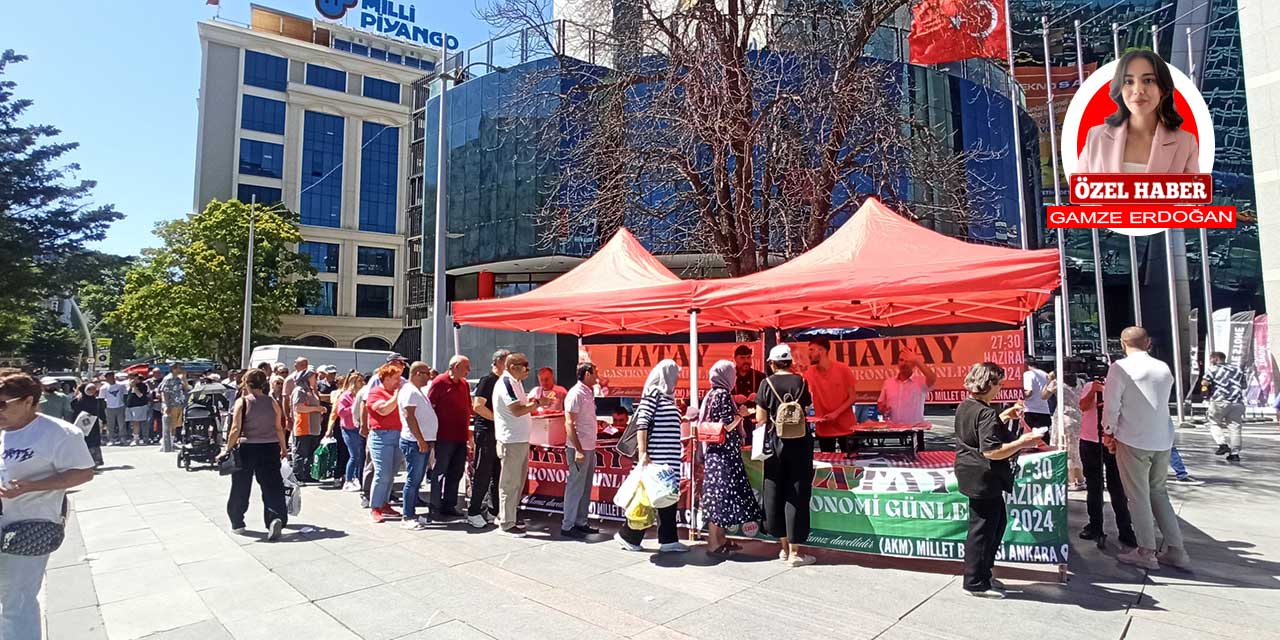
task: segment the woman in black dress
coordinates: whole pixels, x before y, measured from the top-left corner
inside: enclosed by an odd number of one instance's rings
[[[1005,375],[1004,369],[995,363],[983,362],[972,366],[964,382],[970,396],[958,406],[955,419],[956,452],[955,473],[960,491],[969,498],[969,527],[965,545],[965,564],[963,588],[972,595],[980,597],[1004,598],[1004,587],[992,577],[992,570],[1007,523],[1007,512],[1003,494],[1013,490],[1014,475],[1011,459],[1023,449],[1035,447],[1044,432],[1037,430],[1018,435],[1015,430],[1024,410],[1021,401],[999,413],[989,404],[999,391]]]
[[[84,383],[77,389],[77,393],[72,402],[72,408],[78,419],[80,413],[87,413],[95,418],[93,425],[85,434],[85,442],[97,467],[103,466],[103,460],[101,450],[101,428],[105,420],[105,401],[97,397],[97,385],[90,383]]]
[[[725,427],[723,444],[706,443],[705,447],[702,507],[708,526],[707,553],[717,556],[726,556],[741,547],[726,540],[724,528],[761,522],[764,516],[762,508],[756,499],[748,478],[742,455],[743,434],[742,419],[747,413],[745,406],[740,408],[734,401],[731,390],[736,380],[735,362],[720,359],[710,370],[711,391],[704,397],[700,421],[720,423]]]

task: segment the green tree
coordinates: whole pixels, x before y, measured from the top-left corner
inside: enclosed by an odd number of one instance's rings
[[[137,341],[161,355],[173,357],[209,357],[230,367],[239,365],[245,272],[248,242],[250,206],[235,200],[210,202],[204,211],[182,220],[158,223],[155,232],[165,243],[161,248],[144,250],[141,259],[127,272],[122,301],[106,319],[130,331]],[[254,338],[277,335],[281,317],[318,296],[318,284],[308,258],[295,249],[301,238],[296,214],[278,206],[255,208],[254,310],[252,331]]]
[[[82,339],[76,331],[64,324],[52,310],[40,309],[35,313],[30,331],[18,350],[18,354],[24,357],[31,367],[52,371],[70,369],[76,366],[84,352]]]
[[[65,295],[81,277],[88,253],[84,246],[86,242],[102,239],[110,223],[123,216],[110,205],[93,205],[86,201],[96,182],[74,178],[80,167],[74,163],[63,163],[62,157],[79,146],[73,142],[52,142],[61,132],[53,126],[20,123],[22,116],[32,104],[32,100],[15,98],[16,82],[2,79],[7,66],[27,58],[6,49],[0,56],[0,284],[0,351],[14,349],[24,342],[41,319],[36,316],[43,299]]]
[[[112,338],[111,360],[112,366],[139,358],[139,346],[135,342],[132,332],[110,319],[109,315],[117,309],[123,299],[127,273],[133,262],[133,258],[100,254],[97,271],[86,275],[77,288],[76,299],[96,338]],[[145,341],[142,347],[145,353]]]

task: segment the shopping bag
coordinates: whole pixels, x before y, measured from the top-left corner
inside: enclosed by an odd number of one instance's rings
[[[627,509],[638,490],[642,475],[640,467],[636,465],[616,491],[613,500],[615,505],[623,509]]]
[[[336,471],[338,455],[335,447],[330,445],[336,444],[336,439],[325,438],[315,451],[310,471],[313,479],[322,480],[334,477]]]
[[[676,504],[679,497],[679,477],[678,472],[663,464],[649,464],[642,468],[643,477],[640,485],[643,489],[649,503],[656,508],[664,508]]]
[[[752,435],[751,452],[751,456],[752,460],[765,460],[771,455],[771,451],[768,451],[766,447],[767,441],[767,428],[763,425],[759,425],[753,429]]]
[[[97,417],[87,412],[82,411],[77,416],[73,425],[80,430],[83,434],[88,435],[92,430],[98,421]]]
[[[626,508],[627,526],[636,531],[643,531],[656,524],[656,511],[648,500],[641,481],[637,483],[638,487],[630,503]]]
[[[292,470],[287,462],[282,462],[281,469],[281,473],[283,482],[288,514],[292,516],[296,516],[300,513],[302,501],[302,486],[297,481],[293,475]]]

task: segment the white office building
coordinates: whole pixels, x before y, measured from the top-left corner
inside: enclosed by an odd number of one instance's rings
[[[408,193],[411,83],[436,68],[440,52],[403,41],[254,5],[250,25],[210,19],[197,25],[203,58],[200,92],[194,199],[196,211],[215,199],[281,203],[300,214],[303,242],[298,249],[310,256],[323,289],[319,302],[283,319],[282,335],[310,345],[386,349],[396,340],[404,323],[407,221],[404,212],[420,196]]]

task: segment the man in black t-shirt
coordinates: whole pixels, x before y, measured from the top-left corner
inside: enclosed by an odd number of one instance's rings
[[[498,501],[498,481],[501,471],[500,460],[497,454],[492,398],[495,385],[506,368],[506,360],[511,351],[500,349],[493,353],[491,370],[478,381],[472,402],[474,441],[474,469],[471,481],[471,493],[467,514],[467,523],[475,528],[482,528],[493,522],[497,514]],[[486,494],[489,498],[489,507],[485,510],[484,501]]]

